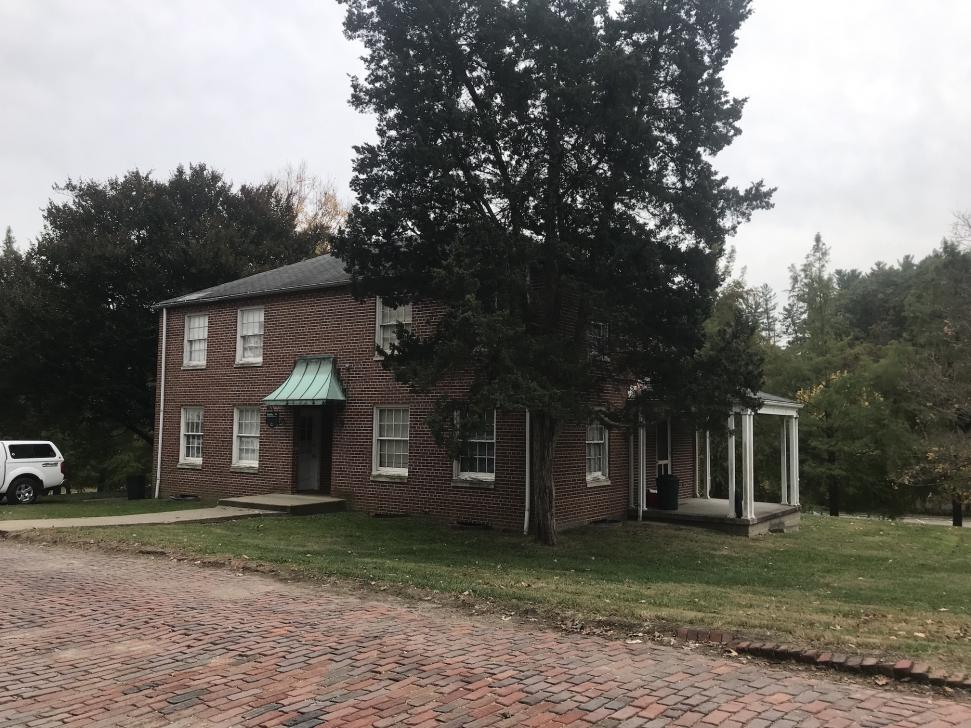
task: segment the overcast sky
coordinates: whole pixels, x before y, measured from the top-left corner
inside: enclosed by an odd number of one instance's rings
[[[353,144],[370,137],[371,123],[348,108],[349,74],[360,71],[359,51],[341,35],[342,9],[332,0],[164,0],[0,0],[0,228],[9,224],[22,243],[39,233],[42,209],[56,183],[71,177],[106,178],[136,167],[164,176],[178,164],[205,160],[237,182],[256,181],[290,163],[306,161],[313,173],[332,179],[347,195]],[[719,159],[720,168],[739,184],[761,177],[778,189],[775,209],[760,214],[735,237],[739,265],[747,267],[749,283],[768,282],[782,292],[787,283],[786,266],[802,258],[818,230],[831,245],[836,266],[865,268],[878,259],[893,261],[907,253],[926,254],[948,233],[952,212],[971,208],[971,2],[965,0],[755,0],[755,14],[742,29],[738,50],[727,72],[730,92],[750,98],[739,141]]]

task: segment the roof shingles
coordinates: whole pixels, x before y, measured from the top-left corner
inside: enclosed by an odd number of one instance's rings
[[[156,308],[167,308],[214,301],[344,285],[350,283],[351,277],[345,270],[343,262],[329,253],[278,268],[160,302],[156,304]]]

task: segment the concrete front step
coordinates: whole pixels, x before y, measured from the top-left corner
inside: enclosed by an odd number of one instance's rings
[[[345,499],[329,496],[275,493],[219,499],[219,504],[225,506],[282,512],[292,515],[306,515],[341,511],[345,510]]]

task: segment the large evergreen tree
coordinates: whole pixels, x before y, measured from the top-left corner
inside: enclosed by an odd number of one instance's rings
[[[104,181],[68,181],[44,212],[45,227],[35,243],[22,254],[5,250],[0,259],[0,338],[6,344],[0,348],[0,430],[12,437],[30,437],[45,432],[68,433],[80,452],[87,449],[77,438],[100,438],[117,431],[119,447],[127,447],[134,437],[151,444],[158,314],[150,308],[156,301],[299,260],[313,254],[319,230],[297,230],[294,199],[273,184],[235,187],[218,172],[198,165],[178,169],[165,181],[137,171]]]
[[[357,147],[353,187],[358,199],[335,249],[354,275],[359,295],[381,295],[387,302],[432,301],[447,311],[432,329],[407,332],[384,360],[400,379],[422,390],[462,370],[471,384],[464,402],[440,401],[436,430],[443,439],[450,408],[467,407],[472,420],[494,407],[527,407],[531,413],[535,528],[542,541],[555,542],[555,495],[552,477],[552,449],[563,422],[584,422],[603,401],[604,382],[612,379],[642,383],[632,406],[676,400],[699,416],[728,409],[729,400],[758,384],[758,366],[749,358],[737,368],[726,357],[752,331],[732,321],[706,340],[704,328],[720,282],[718,264],[728,236],[757,209],[769,206],[770,192],[760,182],[740,191],[715,171],[711,160],[738,135],[743,102],[728,95],[721,75],[736,43],[736,32],[750,12],[748,0],[628,0],[613,11],[606,0],[347,0],[346,34],[365,45],[367,76],[353,81],[352,105],[377,117],[377,140]],[[589,355],[587,333],[592,322],[609,326],[608,361]]]

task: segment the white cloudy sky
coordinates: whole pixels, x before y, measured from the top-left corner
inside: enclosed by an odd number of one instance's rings
[[[370,136],[370,122],[348,108],[349,74],[359,71],[358,52],[341,34],[342,9],[332,0],[165,0],[0,0],[0,226],[11,225],[22,242],[36,235],[52,185],[69,177],[104,178],[137,167],[164,175],[179,163],[204,160],[237,182],[259,180],[289,163],[307,162],[312,171],[347,190],[353,144]],[[817,230],[831,243],[836,266],[868,267],[873,261],[929,252],[949,229],[952,211],[971,209],[971,3],[966,0],[755,0],[755,14],[741,32],[739,48],[727,74],[731,92],[750,98],[740,140],[719,160],[723,170],[739,183],[760,177],[778,188],[775,210],[761,214],[735,238],[739,264],[747,268],[749,281],[786,288],[786,265],[802,257]]]

